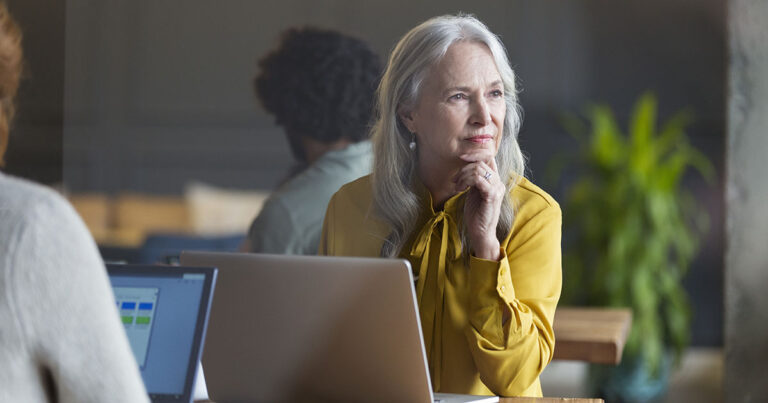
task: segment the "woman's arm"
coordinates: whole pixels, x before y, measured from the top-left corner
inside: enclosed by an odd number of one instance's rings
[[[469,279],[470,283],[469,326],[466,333],[471,351],[482,380],[491,391],[502,396],[512,396],[522,394],[534,382],[552,358],[555,342],[552,324],[561,288],[561,213],[557,204],[552,204],[530,217],[519,214],[517,220],[528,220],[514,227],[512,237],[506,247],[500,251],[502,255],[498,262],[471,257]]]

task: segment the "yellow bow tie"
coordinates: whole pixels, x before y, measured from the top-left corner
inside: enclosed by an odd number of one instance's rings
[[[431,218],[422,228],[410,250],[411,257],[418,258],[422,258],[422,263],[416,280],[424,278],[428,264],[429,254],[425,253],[429,246],[433,233],[439,224],[443,222],[440,253],[441,260],[444,262],[445,257],[450,253],[451,259],[454,260],[460,257],[462,252],[461,241],[456,223],[452,216],[444,211],[440,211]],[[440,268],[444,268],[444,264],[440,264]]]
[[[458,229],[455,221],[452,216],[444,211],[440,211],[431,218],[424,226],[418,235],[410,251],[411,258],[421,258],[417,281],[417,300],[421,308],[427,276],[430,254],[428,250],[433,235],[439,224],[442,223],[440,249],[438,255],[436,296],[434,317],[422,317],[422,326],[431,327],[432,340],[424,340],[427,344],[427,351],[433,351],[436,365],[434,369],[433,383],[435,390],[440,390],[441,367],[440,363],[442,355],[442,340],[441,333],[446,275],[446,258],[450,256],[453,261],[461,256],[462,249]]]

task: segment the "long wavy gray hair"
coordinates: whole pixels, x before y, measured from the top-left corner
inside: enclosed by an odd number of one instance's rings
[[[395,257],[401,252],[418,219],[421,203],[413,188],[417,164],[417,155],[409,147],[412,135],[398,118],[398,112],[414,108],[417,104],[421,85],[432,67],[440,61],[452,44],[462,41],[478,42],[485,45],[490,51],[503,81],[506,107],[502,138],[496,158],[500,176],[510,190],[524,173],[525,163],[517,138],[521,122],[514,72],[510,66],[505,49],[499,38],[477,19],[470,15],[447,15],[432,18],[410,30],[398,43],[390,55],[387,67],[377,91],[377,119],[372,129],[374,160],[372,178],[375,213],[388,224],[392,230],[382,246],[381,257]],[[514,217],[514,206],[506,191],[496,232],[500,241],[505,238],[511,229]],[[465,228],[462,220],[460,227],[464,256],[470,256]]]

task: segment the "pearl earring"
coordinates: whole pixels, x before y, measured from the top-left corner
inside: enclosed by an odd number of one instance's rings
[[[415,133],[412,133],[413,136],[411,142],[409,143],[409,147],[411,151],[413,151],[415,150],[417,145],[416,144],[416,140]]]

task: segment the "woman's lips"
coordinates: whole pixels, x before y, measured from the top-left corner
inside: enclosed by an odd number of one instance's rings
[[[493,136],[491,135],[476,135],[478,136],[473,136],[466,139],[466,140],[474,143],[481,144],[489,142],[493,140]]]

